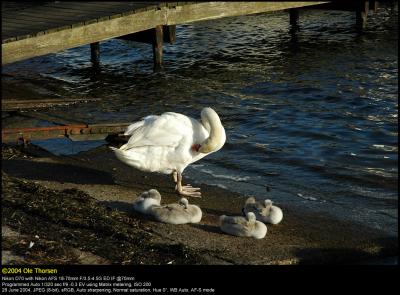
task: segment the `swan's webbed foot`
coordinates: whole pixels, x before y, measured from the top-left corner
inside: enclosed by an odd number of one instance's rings
[[[192,187],[189,183],[188,185],[182,186],[181,185],[179,190],[178,184],[176,188],[176,189],[180,195],[190,197],[200,197],[201,199],[201,195],[200,188]]]
[[[201,195],[200,188],[196,188],[191,186],[190,184],[186,185],[182,185],[182,177],[181,173],[177,172],[174,172],[173,175],[175,181],[175,175],[176,177],[176,183],[175,190],[181,195],[187,197],[201,197]]]

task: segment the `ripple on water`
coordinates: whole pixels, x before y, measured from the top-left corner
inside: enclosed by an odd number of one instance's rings
[[[398,225],[380,213],[397,205],[398,163],[398,44],[398,24],[397,13],[392,15],[383,9],[369,16],[367,30],[361,35],[354,29],[354,13],[343,11],[304,10],[301,17],[301,32],[290,36],[287,13],[262,14],[221,19],[177,26],[177,42],[173,45],[166,45],[164,53],[166,72],[153,73],[152,50],[148,44],[111,40],[101,42],[101,64],[97,69],[91,66],[88,45],[10,65],[3,67],[3,98],[33,98],[93,96],[104,98],[101,103],[91,102],[77,106],[56,108],[46,111],[53,115],[72,115],[76,120],[86,122],[125,122],[134,121],[150,113],[157,114],[167,111],[181,112],[197,118],[202,107],[213,106],[221,116],[227,132],[227,143],[222,150],[193,165],[187,173],[195,176],[197,180],[265,198],[267,185],[273,188],[269,195],[283,203],[307,205],[339,215],[344,218],[367,219],[390,231],[395,231]],[[49,140],[46,147],[68,151],[68,142],[53,144]],[[74,143],[72,150],[78,152],[80,143]],[[352,207],[357,206],[359,214],[354,214]],[[81,150],[90,146],[81,142]],[[306,198],[298,198],[299,193]]]

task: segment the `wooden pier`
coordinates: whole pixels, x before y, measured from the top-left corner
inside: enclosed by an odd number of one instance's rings
[[[90,44],[90,59],[95,66],[101,61],[101,41],[113,38],[119,38],[152,44],[153,50],[154,70],[163,69],[163,42],[174,43],[176,39],[176,25],[192,22],[244,15],[286,10],[292,34],[299,30],[299,9],[314,8],[355,11],[356,27],[362,29],[366,26],[368,12],[377,9],[379,3],[375,0],[338,2],[338,3],[326,1],[292,2],[175,2],[66,2],[62,1],[44,2],[40,1],[30,2],[2,2],[2,65],[57,52],[71,48]],[[33,118],[47,121],[57,125],[52,127],[16,128],[2,130],[2,141],[9,141],[45,139],[65,136],[73,140],[86,140],[103,138],[110,134],[122,133],[128,123],[100,124],[92,124],[51,117],[36,111]],[[85,99],[58,99],[25,101],[15,100],[6,100],[2,102],[2,112],[19,113],[34,110],[86,101],[98,100],[98,98],[89,98]]]
[[[168,2],[70,2],[56,1],[54,2],[39,2],[25,3],[25,7],[15,2],[2,2],[2,65],[11,63],[34,57],[58,52],[67,49],[84,45],[91,44],[91,58],[94,63],[98,62],[100,55],[99,41],[121,37],[134,40],[141,39],[153,44],[155,67],[162,67],[162,42],[173,42],[175,34],[175,25],[205,20],[291,9],[319,5],[328,2]],[[134,36],[142,31],[142,37]],[[149,36],[143,39],[143,32]]]
[[[162,68],[162,62],[163,42],[173,43],[176,37],[175,26],[180,24],[220,18],[285,10],[289,12],[289,21],[294,32],[298,30],[299,9],[319,7],[326,9],[351,10],[356,12],[356,26],[361,29],[365,27],[369,11],[377,9],[379,3],[386,2],[371,0],[355,0],[343,2],[318,1],[296,2],[283,1],[279,2],[145,2],[70,2],[59,1],[45,2],[40,1],[26,2],[2,2],[2,66],[7,64],[80,46],[90,44],[91,60],[94,64],[99,63],[101,50],[99,42],[113,38],[120,38],[149,43],[153,45],[154,61],[155,69]]]

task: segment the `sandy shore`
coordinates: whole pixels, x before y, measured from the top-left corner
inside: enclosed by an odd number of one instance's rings
[[[221,232],[218,226],[219,215],[240,215],[245,196],[216,187],[201,185],[203,198],[189,200],[203,209],[203,218],[199,224],[173,225],[158,223],[132,212],[132,202],[140,193],[151,188],[159,189],[165,203],[178,201],[179,197],[174,192],[171,177],[137,171],[118,161],[106,146],[72,156],[55,156],[34,146],[24,149],[2,145],[3,187],[2,209],[3,213],[3,263],[58,264],[293,264],[360,263],[397,255],[398,244],[397,237],[390,238],[385,234],[362,225],[337,220],[321,213],[301,212],[282,206],[284,218],[281,224],[268,226],[267,236],[261,240],[230,236]]]

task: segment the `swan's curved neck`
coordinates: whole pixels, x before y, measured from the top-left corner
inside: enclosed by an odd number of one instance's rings
[[[209,153],[215,151],[220,148],[221,142],[225,136],[225,132],[219,117],[213,109],[209,108],[205,108],[201,113],[201,117],[202,123],[205,128],[209,133],[209,136],[201,145],[199,152],[204,153]]]

